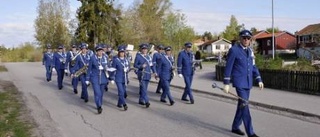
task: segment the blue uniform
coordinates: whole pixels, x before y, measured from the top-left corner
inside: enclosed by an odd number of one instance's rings
[[[56,52],[53,57],[54,66],[57,72],[57,76],[58,88],[61,89],[62,89],[63,85],[62,85],[64,77],[64,73],[66,60],[66,54],[62,52]]]
[[[174,62],[174,58],[171,56],[165,55],[161,55],[161,61],[159,61],[157,65],[159,65],[159,69],[158,74],[160,76],[160,80],[162,81],[161,85],[163,90],[160,101],[161,100],[165,101],[166,96],[168,96],[170,102],[173,102],[173,99],[171,95],[170,88],[170,83],[172,79],[174,74],[173,73],[174,69],[173,68]]]
[[[75,65],[75,64],[70,63],[72,62],[72,58],[73,58],[78,54],[75,52],[70,51],[68,52],[67,53],[66,62],[66,66],[65,66],[67,70],[67,65],[69,68],[70,74],[75,68],[74,69]],[[77,91],[78,81],[79,83],[79,78],[77,77],[73,77],[72,80],[71,84],[72,84],[74,90]]]
[[[224,84],[230,84],[230,81],[232,81],[233,85],[236,89],[238,96],[242,97],[242,98],[247,100],[249,99],[250,91],[252,87],[254,77],[257,82],[262,82],[260,75],[258,70],[254,64],[253,51],[249,48],[245,49],[242,45],[238,44],[239,45],[235,45],[230,48],[228,53],[226,66],[224,76]],[[243,107],[243,101],[239,99],[238,101],[238,105],[234,120],[232,126],[232,130],[239,130],[239,126],[242,124],[242,120],[245,126],[246,132],[249,136],[254,134],[249,108],[247,104]]]
[[[187,96],[189,96],[191,102],[195,101],[194,100],[192,92],[191,87],[192,82],[194,73],[194,65],[193,67],[194,56],[192,52],[187,52],[187,50],[183,50],[179,52],[177,62],[177,68],[178,74],[182,74],[184,79],[185,85],[185,87],[184,92],[182,96],[182,100],[187,100]]]
[[[158,70],[160,69],[160,65],[157,65],[161,63],[162,59],[161,59],[162,57],[162,53],[156,52],[153,54],[152,62],[153,60],[153,63],[155,66],[158,76],[159,76],[159,71]],[[160,93],[160,91],[162,87],[162,83],[161,78],[158,83],[157,90],[156,88],[156,93]]]
[[[140,93],[139,91],[140,96],[139,99],[139,103],[142,102],[149,103],[149,99],[147,95],[147,90],[149,82],[151,78],[151,74],[156,72],[153,64],[151,56],[147,55],[149,54],[145,55],[145,56],[140,53],[137,53],[134,63],[134,68],[136,68],[138,69],[137,72],[138,79],[140,83],[139,88]],[[143,64],[146,64],[146,67],[144,68],[143,69]]]
[[[43,58],[42,62],[43,60],[43,65],[45,65],[46,71],[46,77],[47,81],[51,81],[52,72],[53,64],[54,63],[53,60],[53,55],[55,55],[51,52],[47,52],[43,54]]]
[[[125,99],[126,91],[126,86],[129,81],[128,77],[128,73],[130,69],[130,63],[126,58],[122,58],[122,59],[118,57],[113,58],[112,67],[116,69],[116,71],[112,73],[110,77],[112,81],[113,80],[114,80],[117,86],[118,91],[118,95],[119,97],[117,106],[122,107],[120,106],[126,105]]]
[[[87,74],[87,81],[91,80],[92,87],[94,91],[94,97],[97,108],[101,108],[103,100],[103,93],[105,86],[108,81],[108,77],[107,79],[108,74],[106,70],[107,68],[108,62],[106,57],[104,56],[100,57],[100,58],[96,55],[92,55],[90,59]]]
[[[102,54],[104,55],[108,62],[108,66],[110,66],[112,62],[111,61],[109,58],[109,57],[106,53]],[[107,93],[108,89],[108,86],[109,82],[107,82],[105,86],[105,90]],[[108,79],[110,80],[110,76]]]
[[[71,74],[76,74],[74,73],[85,66],[87,66],[88,67],[90,59],[90,55],[88,53],[86,54],[81,54],[76,57],[76,62],[75,66],[71,69]],[[87,86],[85,82],[88,79],[86,79],[88,74],[84,73],[77,77],[81,82],[82,90],[81,95],[81,99],[84,99],[86,102],[88,99],[88,95]]]

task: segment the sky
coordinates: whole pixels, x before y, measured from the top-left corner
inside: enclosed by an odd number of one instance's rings
[[[263,30],[272,26],[272,0],[171,0],[174,11],[175,9],[186,15],[187,24],[193,28],[198,34],[202,34],[206,31],[219,34],[223,31],[229,23],[231,15],[234,15],[237,19],[239,24],[244,24],[246,29],[250,29],[251,27],[255,27],[259,30]],[[7,47],[15,47],[25,42],[35,42],[34,20],[36,19],[37,15],[38,0],[0,0],[0,45],[4,45]],[[320,23],[320,0],[273,0],[274,4],[274,26],[286,31],[293,33],[302,29],[307,25]],[[70,8],[73,16],[70,18],[75,18],[75,12],[81,3],[77,0],[70,0]],[[117,4],[122,4],[124,8],[130,7],[135,0],[117,0]]]

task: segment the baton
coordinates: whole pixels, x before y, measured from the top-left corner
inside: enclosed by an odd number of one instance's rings
[[[229,92],[227,93],[237,98],[238,99],[239,99],[245,102],[246,103],[243,103],[242,107],[243,107],[249,104],[249,101],[245,99],[244,99],[241,97],[231,92]],[[217,88],[223,91],[224,90],[221,86],[220,88],[216,83],[213,83],[212,86],[212,88]]]

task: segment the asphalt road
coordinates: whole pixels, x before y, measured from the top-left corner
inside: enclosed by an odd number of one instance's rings
[[[8,73],[0,73],[0,79],[12,80],[19,90],[23,93],[25,101],[31,113],[38,125],[37,130],[38,136],[53,137],[97,137],[101,136],[108,137],[205,137],[239,137],[230,132],[230,130],[236,107],[234,104],[220,101],[213,99],[210,95],[195,94],[195,104],[190,104],[180,101],[182,90],[173,88],[172,93],[177,103],[173,106],[159,102],[160,96],[154,93],[156,86],[155,84],[150,84],[148,93],[151,101],[150,109],[138,105],[138,82],[132,77],[127,90],[129,95],[127,101],[129,109],[125,111],[116,107],[117,101],[117,91],[115,85],[111,85],[109,91],[104,94],[103,110],[102,114],[98,115],[94,103],[92,87],[89,87],[89,102],[85,103],[80,99],[79,94],[75,95],[72,90],[70,83],[70,78],[65,78],[64,83],[64,89],[58,90],[55,74],[53,80],[49,83],[45,81],[45,68],[39,63],[7,63],[5,64],[9,71]],[[320,125],[262,111],[256,110],[252,107],[251,111],[255,132],[262,137],[318,137],[320,133]],[[79,85],[78,90],[82,88]]]

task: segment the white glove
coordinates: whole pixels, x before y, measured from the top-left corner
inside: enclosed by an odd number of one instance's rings
[[[264,86],[263,82],[259,82],[259,87],[261,90],[265,87]]]
[[[68,73],[68,70],[66,69],[63,71],[66,73]]]
[[[179,77],[182,78],[183,78],[183,75],[182,74],[178,74]]]
[[[101,70],[105,69],[100,65],[98,69]]]
[[[90,84],[89,81],[85,81],[86,85],[89,85]]]
[[[110,81],[110,82],[113,86],[115,82],[114,81],[114,80]]]
[[[56,69],[54,68],[52,68],[52,72],[56,72]]]
[[[229,93],[230,89],[230,85],[224,85],[224,90],[222,90],[226,93]]]

